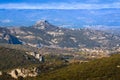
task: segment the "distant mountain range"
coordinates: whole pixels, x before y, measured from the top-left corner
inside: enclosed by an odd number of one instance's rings
[[[76,29],[63,28],[52,25],[52,24],[45,20],[41,20],[41,21],[36,22],[36,24],[30,27],[20,27],[4,28],[5,27],[0,28],[0,42],[3,43],[15,44],[28,45],[34,47],[41,47],[45,46],[49,47],[53,47],[58,48],[56,47],[65,48],[112,48],[119,47],[120,45],[120,36],[107,32],[99,30],[92,29],[88,28]]]
[[[108,26],[96,25],[97,26],[93,25],[95,26],[88,26],[90,25],[87,26],[85,27],[91,29],[95,30],[99,30],[104,31],[109,33],[114,34],[119,36],[120,34],[120,26]]]

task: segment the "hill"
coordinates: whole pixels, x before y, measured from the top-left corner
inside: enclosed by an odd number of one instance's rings
[[[37,62],[32,61],[32,60],[36,58],[33,57],[28,55],[23,51],[12,49],[1,47],[0,48],[0,71],[8,70],[20,67],[24,67],[36,64],[37,63],[38,63],[38,60],[35,61]]]
[[[4,43],[15,44],[21,44],[23,43],[19,40],[21,39],[19,39],[15,36],[14,36],[11,34],[9,29],[0,27],[0,43]]]
[[[71,29],[58,27],[53,25],[46,20],[41,20],[43,21],[38,21],[35,25],[28,27],[21,27],[17,28],[15,27],[7,29],[9,31],[0,30],[1,35],[0,39],[2,44],[3,43],[2,41],[7,41],[7,43],[11,44],[15,44],[28,45],[34,47],[40,48],[45,46],[49,47],[60,48],[92,48],[101,48],[106,49],[110,48],[110,49],[115,47],[115,48],[120,46],[119,44],[120,42],[120,36],[119,36],[109,33],[102,31],[85,28],[81,29]],[[5,34],[7,35],[4,35]]]
[[[48,46],[46,47],[63,48],[96,48],[109,49],[118,48],[120,45],[120,36],[115,34],[114,34],[104,31],[93,29],[87,28],[77,29],[73,29],[57,27],[58,26],[53,25],[46,20],[40,20],[42,21],[37,21],[36,24],[33,25],[29,27],[18,27],[6,28],[2,27],[0,31],[0,43],[16,44],[27,45],[34,47],[40,48],[43,47]]]
[[[66,67],[59,69],[57,69],[57,70],[46,73],[40,74],[38,77],[34,78],[27,78],[24,80],[120,80],[120,54],[115,54],[117,55],[112,55],[112,56],[108,58],[104,58],[96,60],[91,61],[87,63],[78,64],[78,63],[70,65]]]

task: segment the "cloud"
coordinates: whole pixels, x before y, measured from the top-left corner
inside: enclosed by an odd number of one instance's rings
[[[3,19],[5,20],[0,20],[1,23],[10,23],[12,21],[8,19]]]
[[[37,4],[38,3],[34,4],[20,3],[14,3],[4,4],[0,4],[0,9],[95,9],[110,8],[120,8],[120,2],[116,2],[116,3],[102,4],[90,4],[76,3],[51,3]]]

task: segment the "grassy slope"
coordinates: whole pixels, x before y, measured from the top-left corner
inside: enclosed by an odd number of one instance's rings
[[[19,67],[21,67],[25,66],[23,67],[35,64],[36,63],[31,60],[34,59],[32,56],[28,56],[29,58],[30,59],[26,59],[25,56],[26,55],[25,52],[17,50],[5,48],[4,47],[0,47],[0,71],[3,70],[1,71],[11,69]]]
[[[108,58],[104,58],[96,60],[91,61],[91,62],[80,64],[73,64],[67,67],[62,68],[57,70],[42,74],[39,76],[35,78],[26,78],[26,80],[120,80],[120,67],[117,66],[120,66],[120,54],[116,54],[118,55],[114,55]]]

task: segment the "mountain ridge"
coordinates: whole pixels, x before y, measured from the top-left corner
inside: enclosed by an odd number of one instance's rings
[[[46,20],[41,20],[43,21],[39,21],[34,25],[30,27],[26,27],[12,28],[14,27],[7,29],[9,31],[10,35],[14,36],[14,37],[19,40],[18,41],[22,42],[21,44],[25,45],[29,45],[35,47],[39,47],[46,46],[53,47],[70,48],[86,48],[84,47],[91,48],[111,48],[118,47],[120,46],[119,42],[120,44],[120,37],[116,35],[110,33],[104,32],[106,31],[95,30],[87,28],[77,29],[71,29],[58,27],[51,24]],[[3,35],[2,32],[4,30],[1,30],[1,35]],[[6,32],[7,34],[7,31]]]

